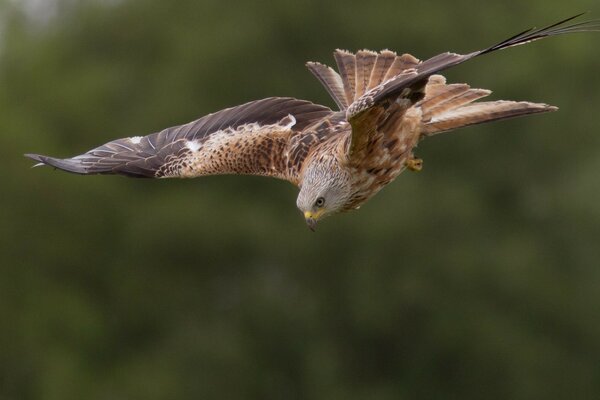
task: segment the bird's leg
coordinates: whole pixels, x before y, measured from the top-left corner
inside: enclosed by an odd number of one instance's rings
[[[423,160],[419,158],[415,158],[413,154],[406,160],[405,164],[408,169],[412,171],[418,172],[422,170],[423,164]]]

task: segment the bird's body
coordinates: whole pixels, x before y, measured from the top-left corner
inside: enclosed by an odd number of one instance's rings
[[[423,138],[460,127],[512,117],[557,110],[552,106],[536,103],[508,101],[476,102],[492,92],[482,89],[473,89],[465,84],[448,84],[438,72],[482,54],[558,34],[596,30],[599,24],[593,21],[565,26],[569,19],[543,29],[530,30],[483,50],[464,55],[444,53],[424,61],[407,54],[399,56],[387,49],[378,53],[364,50],[356,53],[338,50],[334,54],[340,73],[320,63],[307,63],[308,67],[324,86],[338,105],[338,111],[306,101],[289,98],[267,98],[217,112],[185,125],[171,128],[146,136],[118,139],[70,159],[60,159],[32,154],[27,155],[43,164],[79,174],[119,174],[136,177],[185,178],[221,174],[247,174],[267,176],[288,180],[300,188],[297,203],[312,230],[318,220],[334,213],[356,209],[393,180],[406,168],[419,170],[422,162],[414,157],[414,149]]]

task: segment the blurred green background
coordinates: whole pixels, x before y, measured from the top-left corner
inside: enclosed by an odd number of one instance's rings
[[[297,1],[265,2],[122,0],[102,1],[0,0],[0,365],[0,399],[598,399],[600,391],[600,34],[583,34],[551,39],[475,60],[447,72],[448,79],[494,90],[493,98],[539,101],[560,106],[560,112],[464,129],[423,142],[416,154],[426,161],[422,173],[406,173],[357,212],[330,218],[311,234],[295,206],[296,189],[284,182],[256,177],[211,177],[194,180],[139,180],[105,176],[84,177],[42,169],[31,170],[25,152],[70,157],[117,137],[147,134],[223,108],[268,96],[291,96],[334,104],[302,64],[310,59],[332,64],[332,49],[388,48],[425,58],[447,50],[465,52],[485,47],[533,25],[542,25],[590,9],[589,18],[600,18],[597,0],[504,2]]]

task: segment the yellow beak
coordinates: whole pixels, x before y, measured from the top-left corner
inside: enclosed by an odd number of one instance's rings
[[[315,231],[318,220],[322,213],[321,211],[318,211],[314,213],[310,211],[305,211],[304,214],[305,220],[310,230],[314,232]]]

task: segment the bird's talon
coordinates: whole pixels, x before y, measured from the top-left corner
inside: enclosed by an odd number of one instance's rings
[[[423,160],[419,158],[411,158],[406,161],[406,165],[409,170],[417,172],[421,171],[423,166]]]

